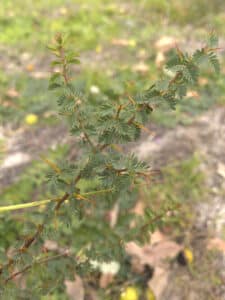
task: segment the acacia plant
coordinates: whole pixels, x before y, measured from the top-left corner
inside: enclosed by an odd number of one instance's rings
[[[78,153],[75,160],[71,161],[65,158],[57,163],[44,159],[50,168],[47,178],[49,185],[55,196],[50,199],[1,208],[1,211],[38,206],[42,206],[34,216],[35,224],[28,223],[28,230],[1,262],[0,287],[2,295],[0,299],[40,299],[41,295],[51,294],[55,287],[59,293],[63,291],[65,278],[73,278],[74,272],[85,278],[93,271],[93,261],[118,261],[122,264],[125,256],[124,245],[130,241],[144,242],[149,239],[150,233],[159,225],[166,213],[165,211],[153,211],[148,208],[142,216],[134,214],[133,209],[137,201],[140,185],[151,183],[157,171],[153,170],[149,165],[127,150],[130,142],[137,141],[140,137],[142,129],[147,130],[145,126],[154,110],[161,106],[175,109],[177,104],[181,102],[186,94],[187,88],[196,84],[197,82],[202,61],[208,61],[218,73],[219,65],[215,52],[217,45],[217,38],[211,34],[204,47],[192,54],[184,53],[177,47],[167,64],[168,75],[152,84],[145,90],[135,95],[126,94],[116,98],[106,100],[99,95],[94,98],[89,99],[76,84],[76,79],[71,76],[72,70],[71,66],[79,63],[79,56],[66,46],[65,39],[61,34],[57,34],[53,44],[49,48],[56,58],[51,64],[61,70],[54,72],[50,79],[49,88],[54,91],[58,99],[59,114],[67,120],[70,134],[76,137]],[[58,246],[51,251],[45,247],[45,240],[50,238],[58,242]],[[22,289],[18,283],[22,279],[26,278]],[[171,200],[168,210],[173,209],[174,204]]]

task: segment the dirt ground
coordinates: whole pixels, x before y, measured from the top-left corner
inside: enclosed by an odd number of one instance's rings
[[[217,253],[213,259],[207,270],[203,257],[206,252],[207,244],[209,239],[212,237],[215,243],[224,237],[225,213],[225,155],[224,157],[225,141],[224,137],[225,131],[225,109],[220,107],[206,113],[199,117],[189,127],[177,126],[175,130],[170,130],[162,135],[153,137],[148,139],[136,147],[135,151],[142,158],[149,160],[154,157],[153,165],[157,168],[161,166],[169,163],[173,160],[182,160],[192,155],[197,152],[201,159],[201,163],[200,167],[205,176],[205,188],[207,191],[207,199],[201,199],[195,207],[197,215],[197,221],[189,233],[194,250],[199,271],[196,275],[190,271],[186,272],[175,265],[168,271],[163,274],[161,282],[163,282],[163,277],[168,276],[164,287],[161,287],[160,295],[159,299],[165,300],[170,299],[176,300],[185,299],[189,300],[206,299],[225,299],[225,261],[224,254]],[[210,279],[214,276],[212,273],[220,274],[221,282],[216,289],[211,287]]]

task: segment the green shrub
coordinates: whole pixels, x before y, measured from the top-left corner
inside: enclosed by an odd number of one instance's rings
[[[137,201],[140,186],[149,184],[158,172],[154,170],[145,162],[140,160],[135,153],[129,153],[124,146],[129,147],[131,142],[137,141],[140,136],[142,130],[149,131],[144,125],[149,122],[152,112],[159,107],[174,109],[186,94],[187,88],[196,84],[199,74],[200,65],[207,60],[218,73],[219,65],[215,52],[217,45],[217,38],[212,33],[204,48],[196,51],[191,55],[181,52],[178,48],[167,64],[168,76],[157,81],[144,91],[133,96],[128,93],[119,96],[115,94],[111,99],[102,98],[100,93],[92,97],[87,97],[82,89],[71,74],[71,66],[80,62],[78,55],[72,50],[72,45],[67,49],[65,38],[59,34],[55,37],[55,43],[49,48],[56,58],[52,63],[53,67],[57,66],[60,70],[52,74],[49,85],[49,89],[54,90],[58,98],[59,114],[68,121],[70,132],[76,139],[79,150],[76,160],[72,161],[65,159],[56,163],[44,158],[51,169],[47,175],[50,191],[54,195],[51,199],[7,207],[1,207],[0,211],[16,210],[20,208],[25,209],[29,207],[40,206],[36,213],[32,213],[32,219],[24,227],[21,238],[8,254],[2,257],[1,274],[1,285],[2,299],[40,299],[41,295],[53,295],[56,289],[59,295],[63,294],[65,279],[73,278],[75,272],[85,278],[97,272],[93,267],[93,262],[119,261],[122,266],[126,256],[123,245],[131,240],[141,243],[148,241],[150,235],[161,222],[167,210],[155,211],[147,208],[142,216],[135,215],[133,209]],[[47,239],[57,241],[58,245],[51,252],[46,248],[44,243]],[[23,289],[19,288],[15,281],[25,273],[26,284]],[[174,204],[172,200],[166,209],[170,210],[174,209]]]

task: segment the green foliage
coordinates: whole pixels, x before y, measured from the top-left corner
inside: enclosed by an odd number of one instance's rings
[[[136,203],[140,185],[148,184],[157,172],[134,154],[127,154],[124,150],[125,145],[138,140],[142,129],[147,130],[145,126],[156,108],[161,107],[176,108],[186,94],[187,88],[196,84],[199,76],[201,60],[206,58],[216,71],[219,71],[214,50],[216,41],[215,37],[211,36],[205,47],[191,55],[177,50],[167,64],[168,76],[152,84],[144,91],[132,96],[128,92],[121,95],[114,94],[114,97],[106,99],[100,94],[95,97],[88,97],[83,90],[72,77],[73,65],[80,63],[78,54],[72,50],[72,46],[67,48],[66,39],[60,34],[56,34],[55,43],[48,48],[56,58],[51,65],[60,69],[52,74],[49,83],[49,89],[54,91],[58,99],[59,113],[67,122],[71,133],[78,141],[81,150],[74,161],[66,160],[55,162],[44,160],[52,168],[47,175],[47,181],[49,185],[52,197],[43,209],[34,213],[29,223],[24,225],[22,232],[23,238],[18,241],[10,257],[5,256],[5,261],[1,268],[1,279],[2,293],[10,293],[16,295],[29,295],[32,286],[32,298],[50,294],[55,285],[60,294],[64,288],[63,283],[65,279],[72,278],[75,272],[86,278],[93,271],[92,260],[105,261],[117,260],[122,264],[126,256],[123,245],[129,241],[146,242],[149,238],[151,233],[162,221],[167,210],[157,211],[148,208],[143,216],[134,215],[133,209]],[[26,272],[27,285],[22,291],[11,281]],[[44,251],[44,241],[49,237],[58,242],[58,246],[52,251]],[[166,209],[173,210],[173,200]],[[117,211],[115,221],[111,213]],[[74,237],[71,240],[71,231]]]
[[[204,175],[199,168],[200,161],[198,156],[196,153],[193,157],[181,162],[176,162],[162,170],[163,175],[163,179],[161,183],[154,186],[149,190],[146,189],[146,192],[144,196],[144,200],[146,204],[152,211],[156,211],[160,208],[167,212],[171,204],[176,207],[180,208],[173,211],[172,216],[164,217],[163,221],[161,224],[163,227],[168,226],[173,226],[175,232],[179,235],[183,230],[187,230],[188,225],[195,223],[195,215],[192,209],[192,205],[200,201],[204,197],[206,197],[207,192],[204,188]]]

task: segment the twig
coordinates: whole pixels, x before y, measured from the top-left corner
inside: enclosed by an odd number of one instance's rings
[[[42,258],[38,260],[37,260],[31,264],[30,264],[26,266],[22,269],[12,274],[7,278],[6,278],[4,282],[5,284],[12,280],[16,277],[23,274],[33,267],[36,264],[43,264],[49,261],[54,260],[61,257],[65,257],[69,256],[69,254],[67,250],[66,252],[52,256],[46,258]]]

